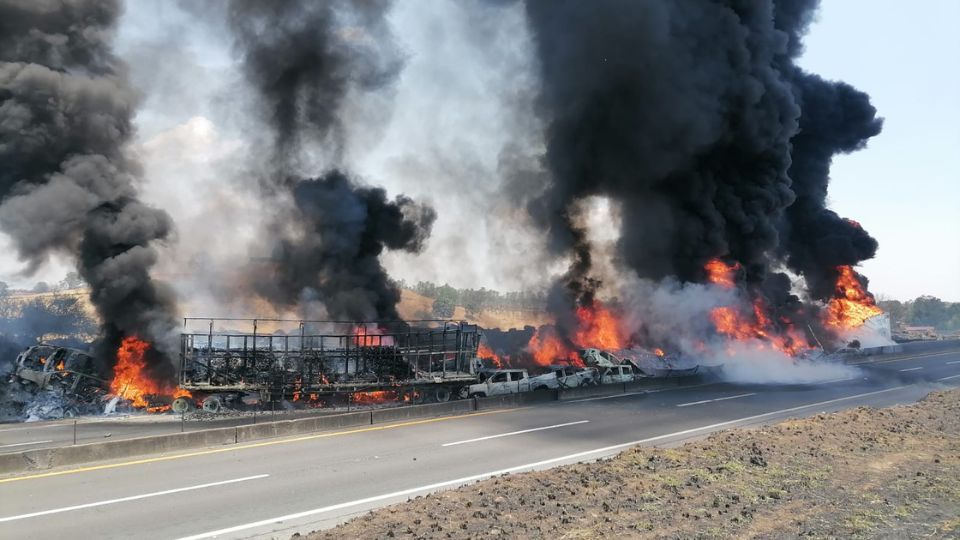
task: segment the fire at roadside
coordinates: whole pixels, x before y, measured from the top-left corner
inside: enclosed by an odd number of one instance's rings
[[[720,375],[725,362],[735,361],[746,349],[771,355],[769,361],[816,362],[833,353],[856,352],[862,335],[883,340],[885,316],[861,286],[856,273],[847,266],[839,269],[835,298],[821,307],[817,323],[800,324],[785,314],[775,314],[760,300],[714,306],[706,315],[713,328],[689,349],[647,340],[640,334],[629,334],[620,305],[598,301],[577,310],[578,325],[572,335],[563,335],[554,325],[528,329],[526,341],[509,349],[504,332],[462,323],[432,321],[433,329],[407,325],[351,324],[343,333],[307,334],[301,320],[292,333],[277,329],[270,336],[227,329],[195,333],[183,333],[181,372],[177,383],[161,383],[150,376],[147,367],[151,344],[134,336],[122,340],[110,375],[103,374],[91,353],[76,349],[46,345],[31,346],[18,356],[11,382],[24,387],[21,420],[122,413],[217,413],[257,410],[327,409],[414,404],[516,391],[628,381],[646,377],[688,376],[694,373]],[[710,286],[726,292],[736,289],[740,267],[716,259],[705,266]],[[496,384],[501,376],[517,383],[514,391]]]

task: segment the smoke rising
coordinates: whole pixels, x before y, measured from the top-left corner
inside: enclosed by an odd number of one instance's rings
[[[400,318],[395,306],[400,302],[400,291],[390,283],[379,258],[384,249],[414,251],[422,249],[436,215],[434,211],[401,195],[390,201],[383,189],[357,186],[356,182],[340,171],[334,170],[319,178],[299,180],[294,186],[292,194],[303,229],[281,238],[271,259],[278,262],[271,279],[260,279],[255,282],[260,294],[288,306],[304,305],[313,318],[324,312],[309,306],[314,303],[322,306],[326,316],[358,321],[376,318],[395,320]]]
[[[228,4],[229,24],[242,59],[243,72],[258,100],[263,121],[269,129],[271,148],[262,182],[267,192],[291,199],[290,213],[278,212],[267,230],[276,241],[271,250],[271,269],[259,270],[268,276],[254,281],[257,292],[279,306],[299,306],[311,317],[360,320],[398,318],[399,290],[390,282],[379,257],[384,250],[420,251],[436,217],[435,211],[402,195],[390,202],[383,189],[363,187],[343,169],[346,128],[346,103],[350,94],[389,90],[403,63],[384,16],[390,2],[312,2],[294,0],[272,3],[238,0]],[[312,180],[303,172],[321,168],[328,172]]]
[[[704,282],[704,263],[718,257],[743,265],[742,286],[778,315],[807,316],[786,275],[775,270],[784,265],[805,277],[811,298],[822,300],[832,297],[837,265],[852,265],[873,256],[877,243],[858,226],[825,208],[831,156],[862,148],[867,138],[878,133],[881,125],[867,96],[842,83],[830,83],[801,71],[793,62],[802,50],[800,41],[818,3],[814,2],[623,2],[608,0],[588,3],[527,0],[526,8],[540,69],[539,112],[546,125],[546,150],[541,160],[550,178],[546,190],[528,204],[528,212],[546,233],[554,254],[570,256],[572,263],[551,298],[562,328],[575,305],[590,305],[601,282],[590,256],[595,249],[574,209],[576,202],[595,195],[608,197],[618,204],[620,223],[616,260],[641,279]]]
[[[33,2],[6,0],[0,3],[0,140],[0,225],[14,240],[19,256],[28,263],[28,271],[34,271],[54,253],[66,253],[75,260],[79,273],[91,287],[91,299],[103,324],[97,352],[100,359],[112,359],[123,336],[136,335],[153,343],[157,351],[150,366],[155,377],[172,381],[173,365],[168,356],[176,348],[174,300],[166,287],[150,278],[150,270],[156,262],[155,244],[169,237],[173,226],[166,213],[143,204],[138,198],[138,166],[124,152],[134,133],[132,116],[138,101],[126,78],[126,67],[112,52],[111,41],[121,5],[117,1]]]

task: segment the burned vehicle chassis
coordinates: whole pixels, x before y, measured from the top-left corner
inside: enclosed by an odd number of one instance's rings
[[[382,322],[357,322],[268,319],[207,319],[187,318],[181,338],[179,385],[195,394],[257,393],[263,401],[298,400],[338,394],[387,390],[407,394],[416,401],[427,399],[443,402],[460,394],[462,388],[476,381],[476,353],[481,337],[479,327],[463,322],[446,321]],[[187,326],[205,322],[206,331],[190,331]],[[246,326],[249,331],[223,330],[232,326]]]

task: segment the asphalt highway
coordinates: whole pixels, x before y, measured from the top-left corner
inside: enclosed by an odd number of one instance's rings
[[[499,474],[544,468],[611,455],[634,445],[673,445],[723,429],[761,424],[862,405],[879,406],[913,402],[933,390],[960,386],[960,351],[950,351],[878,359],[832,381],[811,385],[747,385],[726,383],[546,404],[539,406],[354,428],[303,436],[101,464],[0,479],[0,538],[286,538],[293,533],[327,527],[370,509]]]

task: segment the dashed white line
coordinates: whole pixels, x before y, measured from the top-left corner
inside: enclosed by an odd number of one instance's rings
[[[936,380],[939,380],[937,381],[949,380],[957,378],[960,378],[960,374],[956,375],[945,377]]]
[[[9,429],[4,429],[0,430],[0,432],[21,431],[37,429],[57,428],[62,427],[73,427],[73,423],[67,424],[55,424],[37,425],[33,425],[29,421],[24,423],[20,424],[20,427]]]
[[[443,447],[447,447],[493,439],[528,433],[552,429],[581,424],[589,423],[589,420],[580,420],[582,421],[577,421],[554,425],[535,428],[511,432],[459,441],[442,444]]]
[[[0,445],[0,448],[9,448],[23,446],[42,444],[53,442],[52,440],[44,440],[42,441],[36,441],[19,443],[3,445]]]
[[[729,396],[717,398],[698,401],[680,404],[676,405],[676,407],[685,407],[709,403],[719,401],[736,399],[751,396],[756,395],[756,393],[747,393],[733,396]]]
[[[922,367],[923,366],[919,367],[906,368],[898,370],[898,371],[903,372],[913,371],[925,369]]]
[[[20,520],[35,517],[66,512],[113,504],[177,493],[242,482],[268,477],[269,473],[246,477],[179,488],[132,496],[95,502],[72,506],[52,509],[0,518],[0,522],[6,522]]]
[[[575,399],[577,400],[566,400],[565,403],[576,403],[600,400],[619,398],[628,396],[641,395],[658,391],[658,390],[651,389],[650,391],[633,392],[598,397]]]
[[[818,384],[824,384],[854,380],[857,377],[848,377],[844,378],[841,378],[833,379],[822,381]]]
[[[207,532],[182,538],[178,540],[200,540],[316,515],[352,507],[449,487],[456,486],[505,474],[530,470],[562,462],[575,460],[597,454],[604,454],[620,449],[716,429],[810,408],[823,406],[848,400],[875,395],[907,388],[909,384],[886,389],[813,403],[690,429],[677,432],[585,451],[517,466],[398,491],[271,518]]]
[[[958,361],[949,361],[944,364],[949,365],[960,364],[960,360],[956,360]]]

